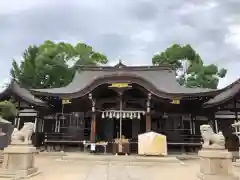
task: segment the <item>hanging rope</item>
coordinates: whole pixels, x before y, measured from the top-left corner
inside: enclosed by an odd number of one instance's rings
[[[107,118],[111,118],[109,119],[115,118],[119,119],[121,116],[124,120],[125,118],[134,119],[140,119],[141,117],[141,115],[145,115],[145,111],[128,111],[112,110],[109,110],[105,111],[101,111],[102,115],[102,119]]]

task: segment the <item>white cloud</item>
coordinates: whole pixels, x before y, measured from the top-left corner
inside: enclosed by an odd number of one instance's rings
[[[74,44],[81,40],[93,46],[93,48],[106,54],[110,60],[109,64],[113,64],[118,61],[118,57],[122,58],[123,62],[129,65],[141,65],[151,64],[151,57],[156,53],[164,50],[173,43],[191,44],[203,58],[207,64],[211,63],[215,63],[221,67],[228,67],[228,73],[226,78],[220,82],[220,86],[226,85],[232,82],[238,78],[240,74],[238,69],[240,53],[239,49],[240,45],[240,23],[239,19],[240,1],[226,0],[211,1],[207,0],[175,0],[167,1],[145,0],[123,0],[119,1],[99,0],[91,0],[85,1],[73,0],[69,1],[65,0],[44,0],[40,1],[34,0],[12,0],[1,3],[0,10],[0,63],[4,65],[0,72],[0,82],[9,77],[9,71],[13,57],[19,57],[26,47],[31,44],[38,44],[48,39],[58,41],[63,40]]]
[[[149,29],[145,28],[147,29],[142,29],[134,35],[131,38],[132,41],[139,41],[143,43],[150,43],[154,41],[156,37],[155,38],[155,33],[156,33],[154,29]]]
[[[50,0],[52,1],[46,0],[40,0],[42,1],[34,0],[20,0],[22,1],[14,0],[9,0],[7,1],[1,2],[0,10],[0,14],[5,14],[20,13],[26,10],[28,10],[36,7],[43,6],[49,4],[58,2],[55,0]]]
[[[8,86],[10,84],[11,80],[10,78],[6,78],[1,82],[0,87],[0,93],[4,91]]]
[[[198,11],[202,11],[211,10],[212,8],[216,8],[218,5],[219,4],[215,1],[208,1],[204,3],[199,5],[200,4],[194,4],[194,0],[192,3],[188,3],[184,4],[183,5],[180,9],[178,13],[183,15],[187,15],[192,13],[196,13]]]
[[[226,42],[228,43],[232,43],[233,44],[240,49],[240,24],[238,25],[233,25],[229,27],[230,32],[226,38]]]

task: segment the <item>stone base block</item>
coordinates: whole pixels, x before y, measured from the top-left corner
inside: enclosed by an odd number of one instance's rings
[[[233,165],[237,167],[240,167],[240,159],[237,159],[236,162],[233,162]]]
[[[37,153],[36,147],[35,147],[32,145],[23,144],[13,145],[12,144],[8,146],[9,147],[4,148],[3,152],[4,154],[9,153],[14,153],[12,154],[17,153],[25,154],[28,153],[26,154],[31,153]]]
[[[197,175],[198,179],[203,180],[239,180],[239,177],[234,174],[233,169],[232,158],[232,154],[226,150],[222,149],[202,149],[198,154],[201,159],[200,168],[200,173]]]
[[[215,150],[211,149],[213,150],[203,150],[199,151],[199,156],[201,157],[200,168],[200,173],[204,174],[217,175],[228,176],[233,175],[233,170],[232,161],[231,157],[232,157],[230,152],[223,150]]]
[[[15,178],[13,179],[29,178],[35,176],[41,173],[37,168],[30,168],[32,169],[24,170],[13,171],[6,169],[0,169],[0,179],[3,178]]]
[[[203,149],[198,152],[198,156],[201,157],[215,159],[231,159],[232,157],[232,153],[228,152],[227,150],[215,149]]]
[[[239,177],[235,175],[228,175],[230,176],[222,175],[218,175],[204,174],[201,173],[196,177],[200,180],[239,180]]]
[[[0,169],[0,177],[5,177],[24,178],[30,177],[40,173],[37,168],[35,168],[34,164],[36,152],[37,152],[35,147],[31,145],[26,145],[20,144],[22,145],[17,144],[19,145],[11,145],[4,149],[3,154],[4,154],[4,158],[2,166],[2,169]]]
[[[8,169],[8,170],[12,171],[25,170],[30,169],[34,167],[34,163],[36,152],[36,148],[32,146],[26,146],[28,145],[23,146],[19,146],[15,145],[17,146],[8,146],[8,147],[4,149],[3,154],[4,152],[4,159],[2,168]]]
[[[40,174],[40,170],[39,172],[38,168],[30,168],[32,169],[25,170],[21,170],[17,171],[16,175],[17,177],[21,177],[25,178],[34,176]]]

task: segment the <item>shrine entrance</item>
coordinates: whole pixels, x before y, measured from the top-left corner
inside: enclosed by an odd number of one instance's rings
[[[122,123],[122,127],[119,126],[119,124],[118,120],[115,120],[115,123],[116,127],[115,125],[116,129],[115,127],[116,130],[114,134],[114,136],[115,134],[114,139],[121,137],[119,136],[120,132],[120,128],[122,128],[121,133],[122,131],[122,137],[124,138],[131,139],[133,138],[132,131],[132,120],[130,119],[123,119]]]
[[[97,119],[96,129],[97,127],[97,133],[96,131],[97,137],[101,140],[105,140],[109,141],[113,139],[119,139],[121,134],[123,138],[132,139],[137,139],[138,134],[141,133],[141,129],[144,133],[145,132],[145,128],[140,128],[144,126],[145,126],[144,116],[145,112],[143,111],[122,111],[121,113],[118,111],[110,110],[112,111],[106,111],[102,112],[102,116]],[[122,113],[122,118],[120,118],[120,117]]]
[[[103,85],[95,89],[92,94],[96,97],[96,136],[97,140],[102,141],[111,141],[115,139],[122,139],[120,138],[136,140],[137,142],[138,134],[146,132],[147,123],[146,122],[147,111],[148,94],[146,90],[136,84],[118,83],[109,85]],[[122,87],[118,86],[122,85]]]

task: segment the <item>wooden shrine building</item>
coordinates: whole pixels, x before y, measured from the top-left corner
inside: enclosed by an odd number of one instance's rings
[[[43,143],[54,143],[58,145],[72,146],[77,145],[84,141],[88,141],[92,142],[97,141],[111,142],[115,139],[124,137],[130,140],[131,144],[131,152],[136,151],[136,146],[138,134],[150,131],[161,133],[167,135],[167,142],[170,150],[182,147],[189,148],[196,147],[200,147],[200,125],[207,123],[211,124],[215,131],[224,131],[235,121],[239,121],[240,103],[240,79],[225,88],[216,90],[196,88],[187,88],[179,85],[175,77],[175,72],[169,66],[126,66],[120,62],[115,66],[111,67],[107,66],[93,67],[86,66],[79,68],[70,84],[65,87],[46,89],[25,89],[21,87],[13,80],[9,86],[0,95],[1,100],[7,99],[11,97],[17,102],[19,111],[13,123],[16,127],[21,128],[24,122],[31,121],[35,123],[35,144],[39,145]]]

